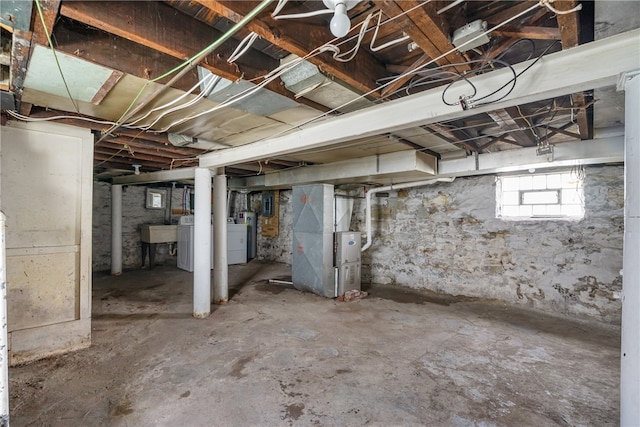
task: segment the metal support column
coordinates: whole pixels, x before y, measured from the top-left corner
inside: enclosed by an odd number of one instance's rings
[[[225,304],[228,300],[228,271],[227,248],[227,178],[224,172],[224,168],[218,168],[214,177],[214,282],[214,303],[219,304]]]
[[[122,272],[122,185],[111,185],[111,233],[111,275],[120,275]]]
[[[5,216],[3,212],[0,212],[0,329],[1,327],[0,336],[0,425],[9,425],[9,386],[8,367],[9,363],[8,356],[8,331],[7,327],[6,280],[5,232]]]
[[[209,169],[205,168],[196,168],[195,173],[194,233],[194,263],[193,278],[194,282],[193,297],[193,316],[197,318],[204,318],[209,316],[211,307],[211,187],[211,173]]]
[[[620,383],[621,411],[620,426],[640,426],[640,235],[640,123],[638,119],[640,115],[640,72],[625,75],[621,82],[625,91],[625,159],[624,168],[625,190],[624,215],[624,230],[622,312],[621,373]]]

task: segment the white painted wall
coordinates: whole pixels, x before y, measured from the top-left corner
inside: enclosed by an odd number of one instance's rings
[[[17,363],[88,346],[91,338],[90,318],[91,312],[91,247],[93,136],[89,130],[50,123],[35,123],[27,124],[11,122],[1,128],[1,176],[0,205],[6,216],[6,253],[9,353],[11,363]]]

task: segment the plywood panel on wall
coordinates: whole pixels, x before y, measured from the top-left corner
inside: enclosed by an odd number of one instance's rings
[[[10,123],[0,129],[1,180],[0,205],[6,216],[6,250],[8,329],[11,336],[9,354],[13,364],[85,346],[90,343],[90,326],[92,179],[93,136],[88,130],[50,123]]]
[[[7,257],[12,261],[7,264],[7,282],[10,284],[7,289],[8,307],[8,330],[16,330],[43,326],[77,319],[78,291],[79,287],[78,268],[78,254],[74,252],[61,253],[29,254]]]

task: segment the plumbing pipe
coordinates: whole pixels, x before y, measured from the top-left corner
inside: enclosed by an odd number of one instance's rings
[[[216,304],[225,304],[228,300],[228,280],[227,233],[226,200],[225,196],[227,192],[227,179],[224,173],[224,168],[218,168],[214,177],[214,279],[214,297],[213,302]]]
[[[205,318],[209,316],[211,308],[211,192],[211,171],[207,168],[195,168],[195,175],[194,228],[194,260],[193,283],[193,316],[197,318]]]
[[[111,185],[111,221],[112,219],[111,228],[111,275],[118,275],[122,274],[122,185],[116,185]]]
[[[0,326],[2,330],[0,332],[0,425],[9,425],[9,385],[8,366],[9,362],[8,357],[8,342],[7,313],[6,294],[7,290],[6,283],[6,268],[5,245],[5,216],[3,212],[0,212]]]
[[[366,205],[365,209],[366,225],[366,244],[361,248],[361,252],[365,251],[372,245],[372,231],[371,208],[371,197],[375,194],[381,192],[395,190],[418,187],[434,184],[438,182],[453,182],[455,178],[437,178],[433,179],[407,183],[397,184],[381,187],[377,187],[366,192]]]
[[[231,217],[231,206],[232,192],[233,194],[234,190],[228,190],[227,193],[226,212],[226,216],[227,218]]]

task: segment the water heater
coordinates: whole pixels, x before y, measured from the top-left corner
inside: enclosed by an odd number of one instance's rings
[[[248,211],[242,211],[238,212],[236,222],[239,224],[244,224],[247,228],[247,259],[252,259],[256,258],[257,248],[257,232],[256,217],[256,213]]]
[[[335,267],[337,270],[337,296],[344,295],[345,292],[351,290],[361,290],[361,233],[348,231],[346,232],[335,232]]]

